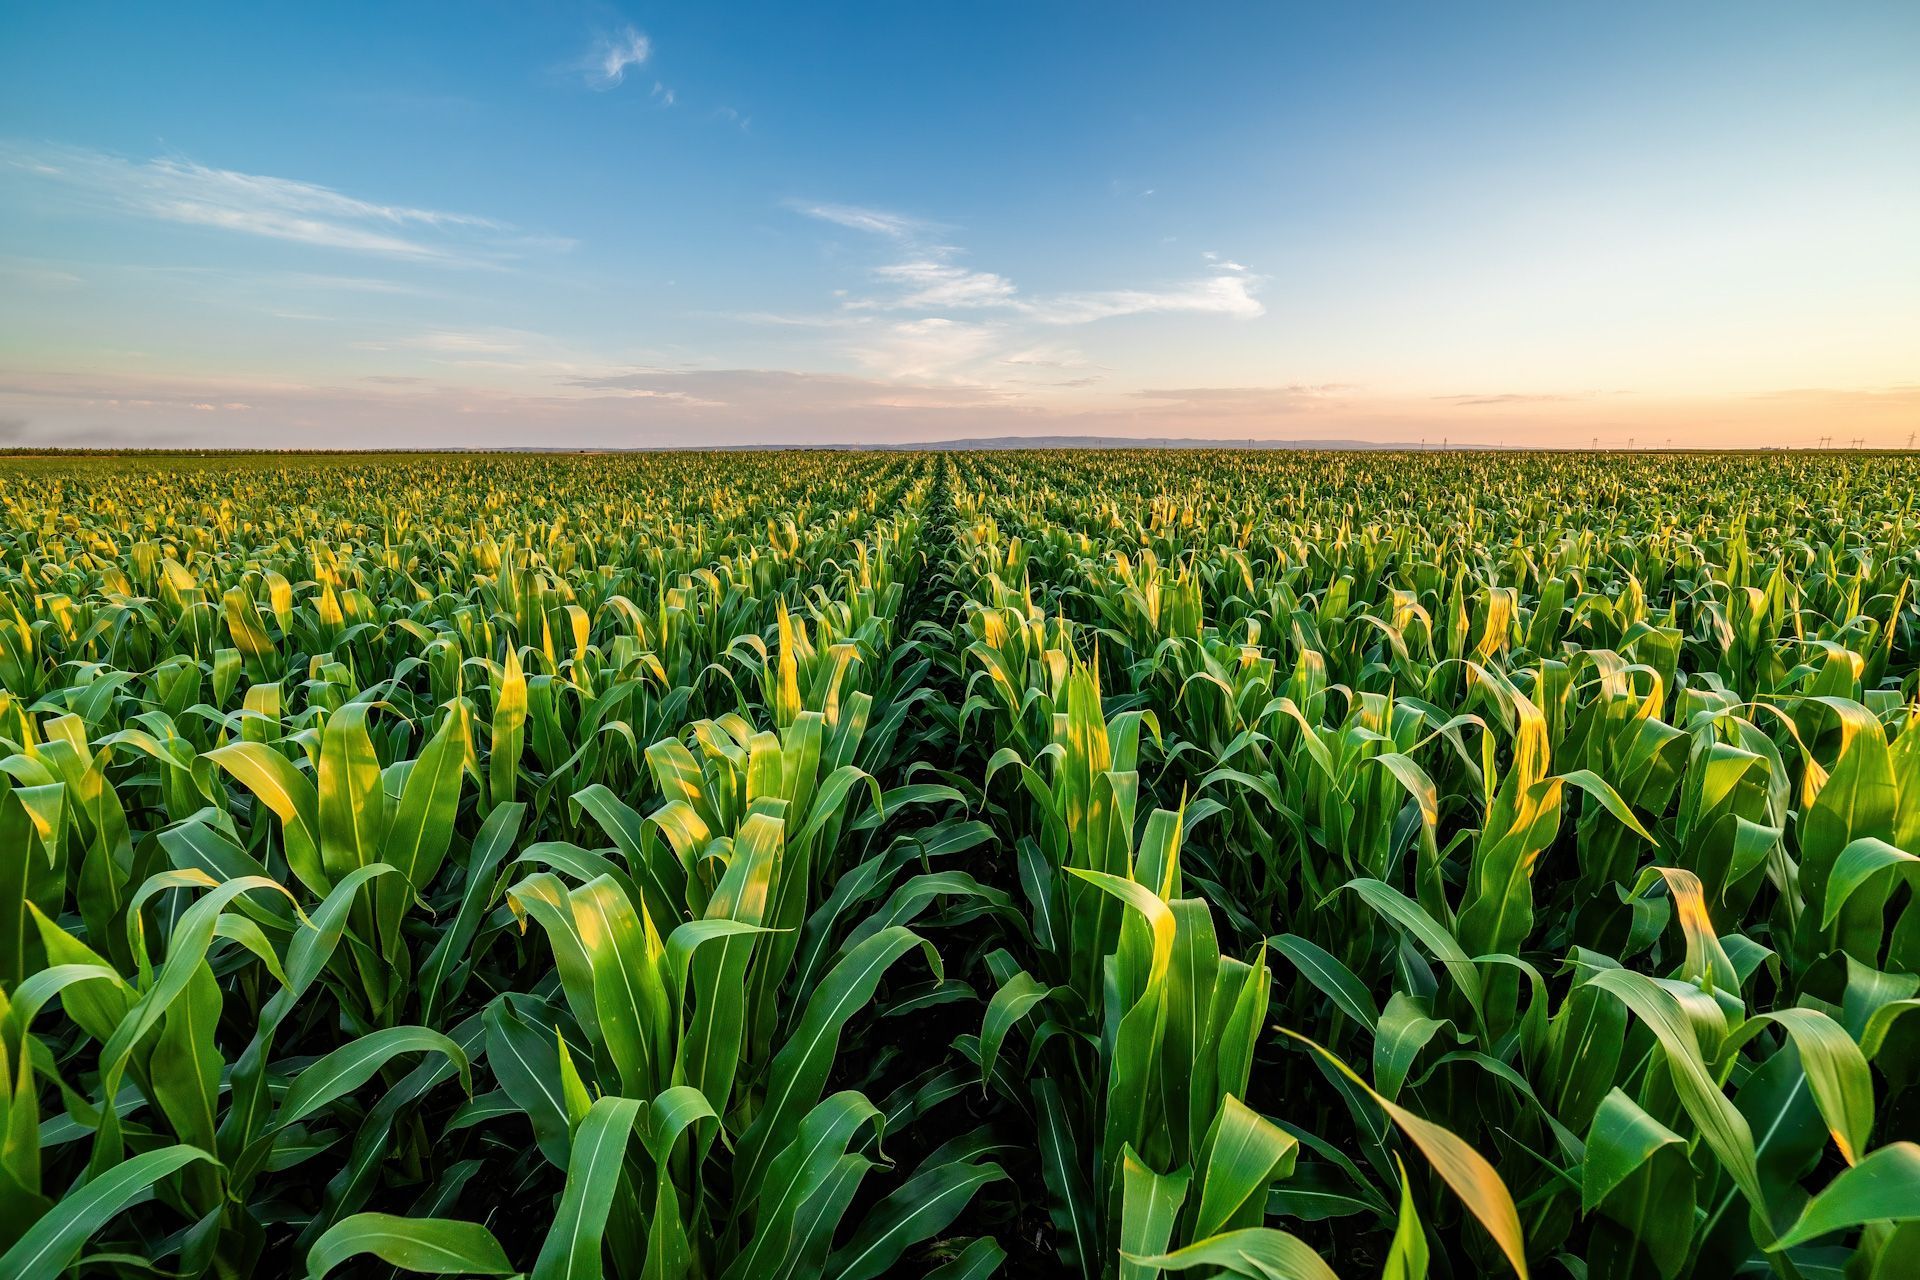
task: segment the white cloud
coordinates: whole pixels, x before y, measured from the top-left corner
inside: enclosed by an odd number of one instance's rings
[[[809,217],[893,243],[895,259],[870,268],[870,276],[880,287],[855,294],[836,288],[839,311],[824,317],[754,316],[761,323],[848,330],[836,347],[839,354],[888,379],[931,379],[950,385],[1082,388],[1101,380],[1085,371],[1102,368],[1077,351],[1040,340],[1041,331],[1142,314],[1189,315],[1249,319],[1265,314],[1257,294],[1265,280],[1209,251],[1205,276],[1151,287],[1026,294],[1007,275],[963,265],[963,249],[947,242],[942,225],[886,210],[833,203],[789,201],[788,208]],[[1082,375],[1066,381],[1028,370],[1072,371]],[[953,319],[956,312],[982,316],[976,323]],[[917,317],[882,323],[888,312]]]
[[[971,270],[949,263],[924,258],[878,267],[873,274],[883,281],[910,286],[910,292],[890,299],[859,299],[846,304],[849,308],[923,311],[962,309],[999,309],[1044,325],[1079,325],[1107,319],[1146,314],[1189,314],[1255,318],[1265,313],[1264,305],[1253,295],[1261,283],[1235,264],[1221,264],[1212,276],[1156,288],[1073,292],[1035,297],[1022,296],[1013,282],[998,273]]]
[[[986,355],[999,337],[993,327],[934,317],[893,324],[879,334],[862,334],[863,344],[850,353],[871,370],[891,378],[942,378]]]
[[[147,211],[162,219],[217,228],[329,248],[413,257],[441,256],[429,247],[402,237],[273,210],[242,208],[193,201],[153,201]]]
[[[897,308],[933,310],[958,307],[969,308],[1005,306],[1013,302],[1016,291],[1013,282],[996,273],[972,271],[949,263],[926,259],[920,259],[881,267],[875,272],[879,278],[913,287],[915,291],[889,305]]]
[[[656,80],[650,95],[666,107],[673,107],[677,101],[677,95],[675,90]]]
[[[1077,325],[1105,319],[1144,314],[1208,314],[1247,319],[1263,316],[1266,307],[1252,294],[1261,282],[1257,278],[1237,273],[1226,273],[1161,289],[1132,289],[1071,293],[1018,304],[1022,313],[1040,323],[1051,325]]]
[[[1073,370],[1095,367],[1081,352],[1073,348],[1051,344],[1043,344],[1012,352],[1001,357],[999,363],[1006,365],[1058,370]]]
[[[32,150],[0,144],[0,165],[34,175],[92,204],[116,212],[325,248],[413,259],[453,261],[504,257],[521,247],[565,248],[564,241],[541,241],[516,235],[508,224],[476,215],[365,200],[316,183],[205,166],[185,158],[165,157],[142,161],[77,147],[48,147]]]
[[[1211,273],[1204,277],[1160,287],[1086,291],[1039,296],[1024,296],[1010,278],[995,272],[975,270],[955,263],[962,249],[933,241],[936,224],[872,208],[826,203],[789,202],[788,207],[807,216],[895,241],[913,256],[874,268],[874,278],[906,290],[893,296],[845,299],[845,309],[936,312],[951,310],[999,310],[1041,325],[1060,326],[1142,314],[1186,314],[1254,318],[1264,315],[1265,307],[1254,295],[1264,282],[1242,265],[1211,251],[1204,253]]]
[[[903,215],[880,210],[842,204],[789,201],[787,207],[804,215],[850,229],[883,236],[895,240],[906,241],[933,229],[931,224]]]
[[[422,350],[445,353],[498,354],[519,352],[527,346],[524,336],[510,331],[466,332],[448,331],[434,331],[396,344]]]
[[[622,83],[628,68],[643,65],[650,58],[651,46],[649,38],[631,26],[625,26],[620,31],[599,36],[593,48],[581,62],[579,68],[590,87],[600,90],[612,89]]]
[[[627,388],[612,390],[602,393],[620,398],[669,401],[688,407],[722,407],[724,402],[696,397],[685,392],[647,388]]]

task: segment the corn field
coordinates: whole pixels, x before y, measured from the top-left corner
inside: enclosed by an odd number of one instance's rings
[[[1142,452],[36,457],[0,465],[0,1277],[507,1274],[562,1278],[983,1277],[1789,1277],[1891,1280],[1920,1267],[1920,603],[1920,461],[1892,455],[1402,455]]]

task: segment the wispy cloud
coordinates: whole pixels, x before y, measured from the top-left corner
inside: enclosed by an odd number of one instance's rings
[[[369,343],[364,345],[369,349],[384,349],[401,348],[448,354],[510,354],[525,350],[531,335],[509,330],[491,330],[479,332],[438,330],[384,344]]]
[[[1208,275],[1155,287],[1096,290],[1027,296],[1007,276],[962,265],[963,250],[938,239],[948,228],[906,215],[860,206],[792,201],[787,207],[812,218],[884,238],[906,248],[911,256],[873,268],[873,278],[901,291],[875,296],[851,298],[841,303],[844,308],[930,312],[985,309],[1046,326],[1076,325],[1125,316],[1160,313],[1256,318],[1266,311],[1256,294],[1265,281],[1241,264],[1207,252]]]
[[[922,258],[880,267],[875,273],[880,279],[912,287],[912,292],[890,304],[900,308],[934,310],[949,308],[973,308],[1007,306],[1015,303],[1016,289],[1012,281],[996,273],[975,271],[950,263]]]
[[[990,353],[1000,336],[992,327],[939,317],[930,317],[893,324],[879,333],[864,333],[851,354],[868,368],[884,376],[901,379],[946,377]]]
[[[1000,357],[999,363],[1006,365],[1055,370],[1074,370],[1095,367],[1081,352],[1072,348],[1049,344],[1044,344],[1012,352]]]
[[[207,166],[185,158],[168,156],[142,161],[80,147],[0,145],[0,168],[11,169],[100,209],[169,222],[213,228],[316,247],[411,259],[449,262],[504,258],[528,247],[564,247],[571,242],[519,236],[509,224],[476,215],[362,199],[316,183]]]
[[[46,261],[37,264],[45,270],[45,279],[36,282],[50,288],[99,282],[103,278],[151,277],[174,282],[175,296],[201,299],[247,295],[281,298],[288,294],[374,294],[416,297],[444,296],[435,289],[414,283],[376,276],[224,265],[116,262],[106,269],[97,263]],[[9,260],[0,257],[0,276],[9,274]],[[11,260],[16,264],[32,260]]]
[[[421,295],[424,291],[415,286],[375,277],[344,276],[316,273],[288,272],[273,276],[269,282],[288,288],[326,290],[395,295]]]
[[[64,290],[76,287],[84,283],[82,276],[65,269],[29,259],[0,258],[0,279],[11,279],[21,286],[47,290]]]
[[[801,214],[846,228],[881,236],[898,241],[910,240],[936,229],[932,223],[897,213],[852,205],[789,200],[785,207]]]
[[[656,79],[650,96],[659,102],[663,107],[673,107],[677,101],[677,95],[675,90]]]
[[[964,249],[951,242],[954,227],[879,207],[790,199],[785,207],[801,215],[874,238],[888,246],[887,259],[868,268],[868,288],[834,290],[835,308],[817,316],[759,316],[759,322],[848,332],[838,347],[840,355],[890,379],[922,378],[960,384],[1081,388],[1096,379],[1038,380],[1026,373],[1026,367],[1083,370],[1091,365],[1082,355],[1041,339],[1046,331],[1124,317],[1154,314],[1257,318],[1266,311],[1257,294],[1266,281],[1241,264],[1208,253],[1204,275],[1151,286],[1028,294],[1005,274],[968,265]]]
[[[651,55],[651,42],[646,35],[629,25],[611,33],[604,33],[597,37],[593,46],[577,66],[589,86],[597,90],[609,90],[621,84],[628,69],[646,63]]]
[[[919,311],[994,309],[1045,326],[1067,326],[1142,314],[1216,315],[1246,319],[1262,316],[1266,308],[1255,295],[1263,281],[1243,273],[1221,270],[1211,275],[1157,287],[1069,292],[1023,296],[1013,281],[998,273],[972,270],[953,263],[922,258],[877,267],[872,274],[882,282],[907,286],[907,292],[891,296],[854,299],[844,304],[850,308]]]
[[[1253,295],[1260,283],[1255,277],[1231,272],[1222,272],[1212,276],[1152,289],[1127,289],[1069,293],[1018,303],[1020,311],[1039,323],[1051,325],[1078,325],[1111,318],[1155,313],[1213,315],[1250,319],[1265,314],[1265,306]]]
[[[833,440],[841,437],[819,434],[849,416],[874,413],[979,411],[1007,404],[1004,398],[990,389],[970,386],[926,386],[840,374],[746,368],[694,369],[647,368],[567,379],[567,385],[597,396],[623,396],[676,401],[684,405],[729,409],[728,421],[748,426],[762,437],[791,423],[801,441]]]

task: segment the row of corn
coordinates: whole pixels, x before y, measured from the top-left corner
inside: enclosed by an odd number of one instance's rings
[[[0,1275],[232,1276],[374,1271],[574,1277],[1339,1275],[1902,1276],[1920,1271],[1920,804],[1920,631],[1912,505],[1920,465],[1898,458],[1057,453],[47,457],[0,465]]]

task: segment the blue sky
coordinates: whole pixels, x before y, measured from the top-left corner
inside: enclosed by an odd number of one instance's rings
[[[1920,5],[1116,5],[148,5],[61,3],[0,11],[0,437],[29,443],[616,444],[894,440],[1028,433],[1588,443],[1809,443],[1823,433],[1903,443],[1920,404]]]

